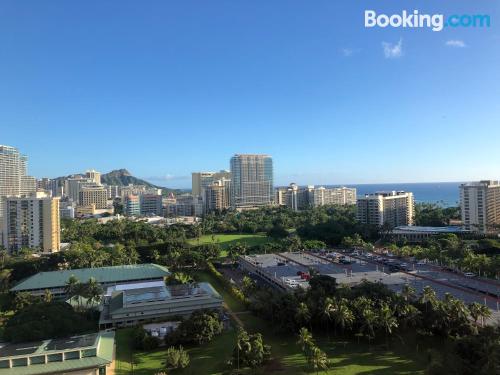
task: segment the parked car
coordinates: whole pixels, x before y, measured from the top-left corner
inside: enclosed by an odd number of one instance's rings
[[[476,276],[474,273],[469,272],[465,272],[463,275],[466,277],[472,278]]]
[[[342,259],[339,259],[339,263],[341,264],[348,265],[353,263],[351,261],[344,258],[340,258]]]
[[[401,263],[399,266],[402,270],[407,271],[410,269],[409,265],[406,263]]]
[[[397,265],[392,265],[390,266],[389,267],[389,272],[396,272],[400,270],[400,267]]]

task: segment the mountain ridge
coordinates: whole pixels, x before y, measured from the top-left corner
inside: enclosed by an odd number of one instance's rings
[[[107,173],[101,174],[101,183],[104,184],[109,185],[128,186],[129,184],[138,185],[143,185],[152,188],[162,189],[163,194],[168,194],[171,192],[179,194],[185,191],[180,189],[176,189],[160,186],[153,184],[145,180],[138,178],[134,176],[125,168],[119,168],[111,171]],[[71,174],[73,175],[57,177],[56,180],[61,180],[67,178],[79,176],[84,176],[84,174]]]

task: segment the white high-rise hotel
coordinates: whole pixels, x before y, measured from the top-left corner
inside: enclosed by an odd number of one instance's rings
[[[388,192],[379,192],[372,194],[366,195],[357,199],[357,218],[361,223],[370,224],[381,226],[385,224],[392,227],[413,225],[414,217],[414,200],[413,193],[409,192],[401,192],[392,191]]]
[[[482,232],[500,232],[500,185],[499,181],[492,181],[486,180],[484,181],[468,183],[460,185],[460,201],[462,221],[465,229]]]
[[[4,197],[13,196],[19,196],[23,194],[35,193],[36,189],[36,180],[34,186],[30,186],[29,181],[33,181],[34,179],[26,175],[27,167],[27,157],[20,154],[18,149],[10,146],[0,145],[0,228],[2,228],[2,222],[4,202],[3,204]],[[1,239],[1,232],[0,234],[0,241]]]
[[[33,177],[27,176],[27,157],[20,154],[17,148],[9,146],[0,145],[0,244],[10,251],[16,251],[24,247],[35,247],[45,251],[58,251],[60,246],[59,209],[59,200],[41,194],[36,196],[36,181]]]

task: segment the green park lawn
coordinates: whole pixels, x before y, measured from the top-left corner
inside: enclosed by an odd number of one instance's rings
[[[190,239],[188,242],[193,245],[197,245],[213,243],[219,244],[223,250],[223,255],[221,256],[226,256],[225,249],[234,244],[239,243],[244,244],[250,247],[261,245],[270,241],[269,237],[264,234],[216,234],[212,235],[204,235],[197,239]]]
[[[312,332],[319,346],[329,355],[332,365],[330,370],[320,374],[337,375],[371,374],[375,375],[404,374],[423,374],[427,361],[426,348],[418,351],[413,337],[394,337],[387,347],[383,336],[370,345],[363,339],[358,345],[357,340],[346,340],[336,337],[328,340],[325,334],[321,335],[317,332]],[[261,319],[246,311],[242,303],[226,292],[220,283],[210,274],[201,271],[197,276],[197,280],[210,282],[220,293],[231,310],[235,312],[249,332],[263,332],[265,342],[272,346],[272,362],[253,374],[289,374],[293,375],[316,374],[308,366],[296,342],[297,338],[293,335],[278,335],[273,332],[272,324]],[[212,375],[227,373],[226,361],[230,358],[235,341],[236,333],[234,329],[229,329],[209,343],[200,347],[187,348],[189,353],[191,362],[188,368],[167,373],[172,374],[203,374]],[[152,352],[134,352],[134,374],[145,375],[153,375],[162,369],[165,347]],[[117,375],[132,374],[130,360],[132,356],[130,337],[130,329],[117,330],[117,360],[116,371]],[[430,346],[435,347],[437,343],[431,342]],[[430,347],[421,343],[421,347]],[[247,369],[246,373],[252,373]]]

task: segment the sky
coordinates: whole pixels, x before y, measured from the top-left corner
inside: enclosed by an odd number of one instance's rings
[[[0,1],[0,144],[15,146],[29,156],[29,173],[37,177],[56,177],[93,168],[103,172],[125,167],[134,175],[167,187],[190,188],[192,171],[229,169],[229,158],[236,153],[266,153],[274,157],[275,184],[320,184],[455,181],[500,179],[500,1],[492,0],[310,0],[283,0],[75,1]],[[422,13],[489,14],[491,28],[447,28],[440,33],[426,29],[364,28],[364,11],[369,9],[388,14],[417,9]]]

